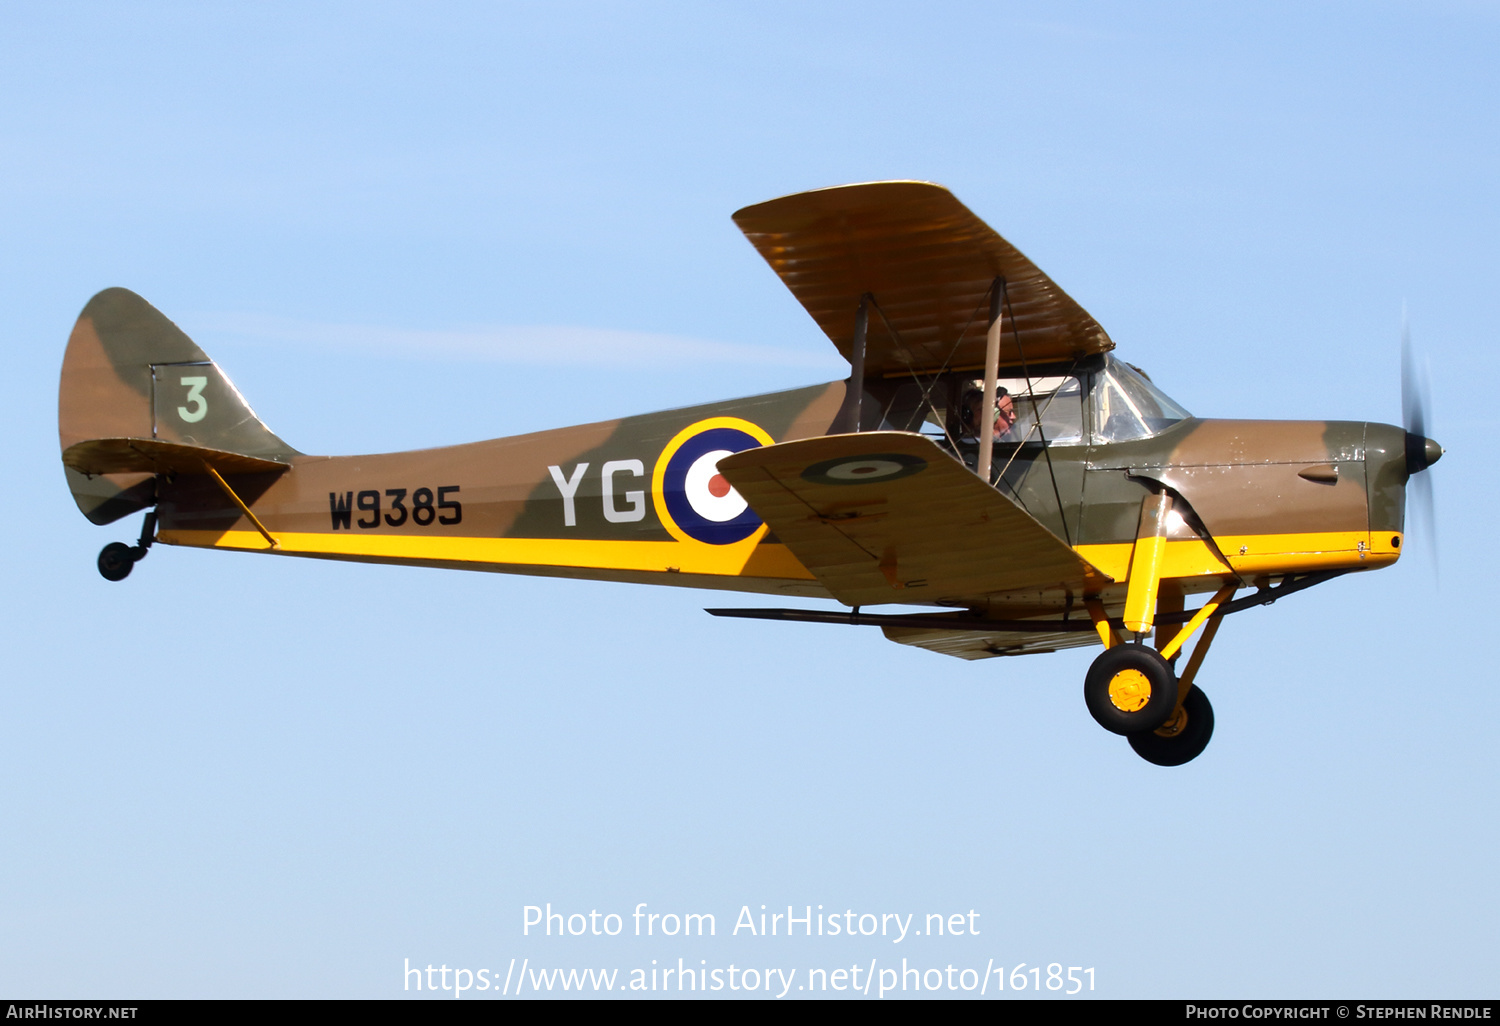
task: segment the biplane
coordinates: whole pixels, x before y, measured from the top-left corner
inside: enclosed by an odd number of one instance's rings
[[[733,220],[851,365],[848,379],[765,395],[444,448],[360,457],[302,454],[265,426],[216,364],[167,318],[131,291],[110,288],[88,301],[70,337],[60,378],[60,441],[68,484],[83,515],[100,525],[146,510],[138,543],[106,545],[96,563],[105,579],[121,581],[154,543],[333,559],[702,588],[835,601],[838,607],[709,609],[715,615],[879,627],[890,641],[968,660],[1103,645],[1083,681],[1086,707],[1151,763],[1179,766],[1202,753],[1213,731],[1213,711],[1196,678],[1224,617],[1343,575],[1391,565],[1401,555],[1407,482],[1441,457],[1416,406],[1403,427],[1364,422],[1215,420],[1195,417],[1114,352],[1106,330],[1029,260],[939,185],[899,180],[797,193],[737,211]],[[928,607],[922,612],[878,612],[880,605]]]

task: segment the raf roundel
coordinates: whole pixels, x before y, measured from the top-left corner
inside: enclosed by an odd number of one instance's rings
[[[914,455],[895,453],[884,453],[852,458],[846,457],[824,461],[813,465],[804,470],[801,476],[810,482],[835,485],[853,485],[883,481],[891,481],[918,473],[927,466],[926,461]]]
[[[716,418],[693,425],[677,435],[662,453],[656,470],[658,507],[670,532],[712,545],[726,545],[745,540],[762,528],[762,521],[718,470],[718,461],[732,454],[772,443],[770,437],[755,424],[735,418]]]

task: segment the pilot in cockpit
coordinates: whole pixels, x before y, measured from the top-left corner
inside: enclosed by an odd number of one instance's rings
[[[958,411],[959,438],[978,441],[982,427],[983,388],[970,386],[963,395]],[[1015,424],[1017,416],[1013,400],[1005,386],[998,386],[994,414],[992,421],[992,436],[994,441],[1001,441]]]

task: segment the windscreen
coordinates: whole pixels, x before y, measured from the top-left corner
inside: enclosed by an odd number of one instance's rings
[[[1095,442],[1100,443],[1117,442],[1146,437],[1156,434],[1191,415],[1157,388],[1138,370],[1109,356],[1103,370],[1095,376],[1092,397]]]

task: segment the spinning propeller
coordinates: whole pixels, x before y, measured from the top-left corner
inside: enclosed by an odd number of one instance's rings
[[[1405,452],[1408,478],[1408,495],[1415,509],[1424,545],[1431,557],[1435,572],[1437,565],[1437,547],[1434,500],[1431,478],[1421,473],[1440,459],[1444,449],[1427,435],[1430,392],[1425,366],[1419,367],[1413,355],[1407,318],[1403,309],[1401,347],[1402,424],[1405,431]]]

